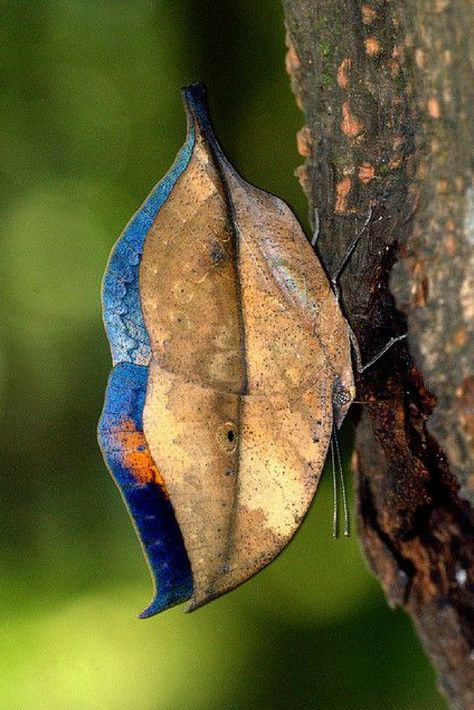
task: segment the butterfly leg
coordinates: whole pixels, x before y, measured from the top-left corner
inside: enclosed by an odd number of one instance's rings
[[[356,337],[351,327],[348,323],[350,341],[353,348],[356,362],[356,369],[361,374],[372,366],[396,343],[406,338],[407,333],[391,338],[382,348],[379,352],[366,363],[363,363],[360,348]],[[346,268],[354,251],[367,228],[372,218],[372,208],[369,208],[369,213],[361,229],[352,242],[335,274],[329,278],[334,292],[339,303],[341,302],[341,296],[340,279]],[[319,224],[318,226],[318,237],[319,235]]]
[[[353,348],[356,362],[356,368],[358,373],[362,373],[371,367],[383,356],[390,350],[392,346],[398,342],[407,338],[407,333],[391,338],[381,349],[379,352],[366,363],[362,363],[362,359],[359,345],[356,336],[348,323],[350,341]]]
[[[357,233],[337,270],[330,278],[331,283],[338,300],[340,300],[340,280],[347,266],[354,251],[359,243],[361,238],[365,232],[372,218],[372,209],[370,206],[368,215],[364,222],[361,230]]]

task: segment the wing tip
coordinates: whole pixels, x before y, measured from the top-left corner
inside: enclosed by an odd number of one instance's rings
[[[182,95],[188,116],[188,125],[195,123],[198,129],[209,143],[220,155],[220,150],[218,142],[214,132],[209,114],[206,87],[202,82],[197,82],[192,84],[182,87]]]
[[[139,619],[146,619],[156,615],[168,609],[178,605],[190,599],[192,595],[192,590],[188,582],[181,585],[165,595],[158,593],[155,595],[150,603],[138,616]],[[189,608],[185,610],[189,612]]]
[[[207,103],[207,90],[205,84],[201,82],[196,82],[191,84],[183,86],[181,90],[184,100],[188,106],[192,106],[201,108],[202,106],[206,107]]]
[[[167,608],[167,605],[162,603],[159,597],[155,597],[151,602],[138,616],[139,619],[147,619],[152,617],[163,611]]]

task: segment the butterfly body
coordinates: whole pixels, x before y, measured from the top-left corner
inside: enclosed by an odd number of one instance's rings
[[[133,272],[134,288],[138,294],[140,347],[120,351],[147,371],[141,391],[143,401],[140,422],[144,445],[156,480],[171,506],[176,533],[167,542],[175,550],[182,544],[188,564],[187,582],[177,575],[175,600],[188,594],[192,609],[234,588],[268,564],[292,538],[313,499],[322,470],[334,425],[339,426],[355,394],[348,329],[326,275],[290,209],[281,200],[246,183],[227,162],[209,125],[201,86],[195,85],[185,90],[188,118],[188,138],[180,168],[166,185],[167,194],[147,225]],[[115,479],[121,484],[111,461],[109,429],[102,416],[102,447]],[[155,565],[145,542],[144,547],[160,590],[163,573]],[[135,473],[136,486],[147,485],[147,473]],[[125,498],[140,535],[140,525],[125,493]],[[131,440],[122,437],[123,448],[131,447]],[[127,325],[125,341],[133,328]]]

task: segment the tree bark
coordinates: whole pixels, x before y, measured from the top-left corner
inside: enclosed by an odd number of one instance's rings
[[[471,329],[474,318],[474,194],[472,185],[473,109],[473,59],[468,42],[474,7],[471,0],[366,0],[284,0],[288,42],[287,66],[298,105],[305,111],[307,124],[298,135],[298,146],[307,163],[296,171],[319,225],[319,252],[332,272],[369,214],[370,221],[342,279],[343,306],[367,360],[389,339],[407,329],[409,336],[358,378],[359,420],[354,454],[358,499],[358,525],[365,552],[391,604],[406,607],[438,672],[440,684],[453,708],[474,709],[474,340]]]

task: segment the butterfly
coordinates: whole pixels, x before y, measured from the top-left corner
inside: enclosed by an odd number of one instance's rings
[[[188,124],[186,141],[170,171],[154,189],[127,226],[112,250],[103,282],[103,315],[114,361],[98,431],[103,456],[121,492],[141,542],[155,585],[154,599],[140,616],[147,617],[188,599],[190,611],[231,590],[264,568],[292,539],[314,497],[334,430],[339,428],[355,395],[351,348],[352,333],[340,307],[338,295],[290,208],[282,200],[247,183],[228,162],[213,132],[208,113],[204,86],[196,83],[183,89]]]

